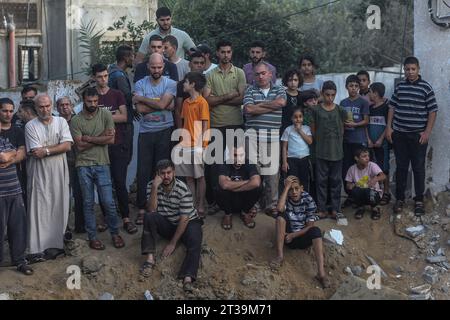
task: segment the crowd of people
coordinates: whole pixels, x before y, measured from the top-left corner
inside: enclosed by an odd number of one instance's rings
[[[93,86],[81,91],[83,109],[75,115],[73,101],[61,96],[55,103],[58,116],[53,112],[53,100],[46,94],[39,94],[34,87],[24,87],[20,105],[16,114],[13,100],[0,98],[0,261],[3,257],[3,243],[7,234],[12,262],[24,275],[34,274],[30,263],[41,261],[49,254],[60,255],[70,232],[87,233],[89,247],[96,251],[106,249],[96,234],[109,230],[114,248],[122,248],[126,245],[120,234],[120,217],[124,232],[134,235],[143,224],[141,252],[146,258],[139,272],[149,277],[155,265],[157,234],[169,240],[162,253],[163,258],[171,255],[180,241],[186,246],[187,252],[179,273],[186,291],[191,291],[198,272],[205,217],[220,210],[224,212],[221,225],[225,232],[233,229],[233,215],[238,215],[246,227],[256,229],[255,215],[261,211],[275,219],[276,255],[270,266],[281,267],[284,246],[293,249],[313,248],[317,261],[318,279],[324,288],[330,286],[324,268],[322,232],[314,223],[320,219],[343,217],[342,207],[355,206],[355,219],[363,219],[366,205],[370,207],[372,220],[380,219],[383,205],[390,203],[389,168],[390,150],[394,150],[396,162],[396,187],[394,212],[401,212],[405,203],[406,178],[411,162],[415,186],[415,215],[424,215],[425,160],[428,141],[436,119],[437,105],[432,87],[421,76],[418,58],[408,57],[404,62],[405,79],[399,83],[390,99],[385,97],[386,87],[381,83],[372,83],[368,71],[361,71],[346,78],[347,98],[336,104],[337,84],[316,78],[316,61],[308,54],[299,59],[297,68],[286,72],[278,86],[276,68],[267,61],[264,42],[256,41],[249,45],[250,62],[241,68],[232,64],[233,44],[225,40],[217,42],[215,53],[219,64],[212,63],[214,52],[205,44],[196,46],[187,33],[172,26],[170,10],[161,7],[156,13],[158,28],[145,37],[136,58],[132,48],[124,45],[117,48],[116,63],[109,66],[97,64],[92,67]],[[127,169],[133,155],[134,127],[138,123],[136,220],[130,216],[127,180]],[[102,213],[97,218],[94,208],[97,193]],[[74,209],[74,226],[68,226],[69,214]],[[348,197],[341,205],[342,186]],[[134,80],[129,77],[129,69],[134,69]],[[244,132],[244,141],[234,137]],[[182,130],[174,139],[175,129]]]

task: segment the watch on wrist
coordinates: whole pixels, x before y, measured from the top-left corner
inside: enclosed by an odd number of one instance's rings
[[[44,149],[46,150],[46,156],[50,156],[50,152],[48,148]]]

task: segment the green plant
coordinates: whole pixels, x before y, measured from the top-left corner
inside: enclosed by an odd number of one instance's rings
[[[87,22],[83,21],[80,23],[79,35],[77,38],[80,48],[82,48],[81,54],[83,58],[89,58],[91,64],[97,63],[98,59],[97,53],[99,52],[101,45],[101,40],[105,33],[105,31],[100,30],[96,32],[97,26],[96,21],[92,19]],[[83,69],[89,73],[89,64],[85,62],[86,68]]]

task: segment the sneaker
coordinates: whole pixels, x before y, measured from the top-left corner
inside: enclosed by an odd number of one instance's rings
[[[414,212],[416,217],[420,217],[425,215],[425,212],[424,203],[420,201],[416,201],[415,206],[415,210]]]

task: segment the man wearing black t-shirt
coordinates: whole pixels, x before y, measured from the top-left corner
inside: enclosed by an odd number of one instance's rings
[[[255,228],[254,218],[256,215],[256,210],[255,205],[262,193],[261,184],[261,178],[257,170],[256,165],[247,164],[245,160],[245,151],[244,147],[235,147],[232,152],[234,164],[224,164],[219,167],[219,189],[216,198],[219,206],[221,210],[225,211],[225,215],[222,221],[222,228],[226,230],[231,230],[232,226],[232,214],[236,213],[240,214],[245,226],[251,229]]]

